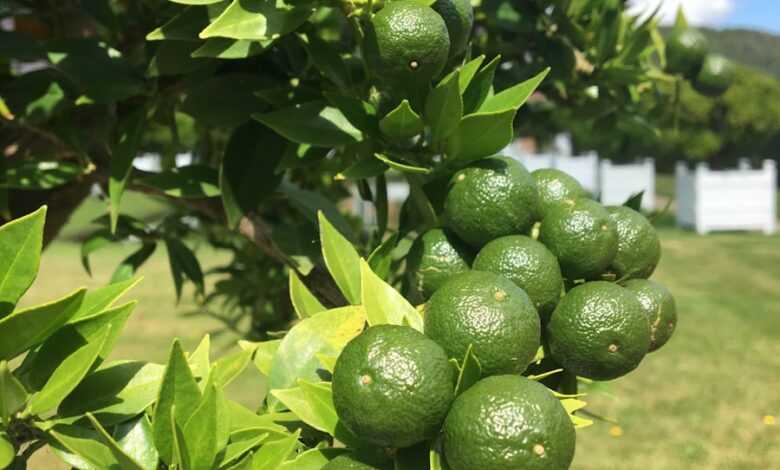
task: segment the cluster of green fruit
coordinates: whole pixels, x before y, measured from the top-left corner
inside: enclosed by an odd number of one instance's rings
[[[600,380],[615,379],[635,369],[646,354],[661,347],[671,337],[676,321],[675,303],[667,288],[649,279],[660,258],[660,243],[653,226],[642,214],[628,207],[604,207],[590,198],[575,179],[559,170],[545,169],[529,173],[522,164],[508,157],[489,157],[456,172],[449,185],[442,215],[447,227],[430,230],[418,237],[410,252],[407,267],[413,289],[424,297],[424,334],[408,326],[382,325],[370,327],[346,346],[336,362],[333,378],[333,398],[340,421],[354,434],[375,445],[387,448],[404,448],[440,437],[447,465],[454,470],[508,469],[525,468],[559,470],[568,468],[574,456],[575,434],[571,419],[550,389],[570,393],[561,377]],[[460,361],[471,353],[480,365],[482,379],[456,397],[452,359]],[[352,455],[335,460],[327,468],[383,468]],[[558,369],[563,370],[540,381],[527,377]]]
[[[698,30],[691,28],[682,28],[674,31],[667,41],[666,46],[667,71],[674,74],[679,74],[689,80],[696,91],[705,96],[716,97],[725,93],[734,81],[736,73],[736,68],[734,64],[722,55],[709,52],[709,45],[706,37]]]

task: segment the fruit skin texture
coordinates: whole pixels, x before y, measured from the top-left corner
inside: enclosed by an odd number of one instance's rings
[[[504,375],[484,378],[461,394],[455,401],[444,425],[444,453],[451,470],[516,470],[564,470],[569,468],[574,456],[576,438],[573,424],[561,404],[544,385],[520,376]]]
[[[699,71],[707,53],[708,49],[708,42],[705,36],[699,31],[695,29],[688,29],[672,34],[667,41],[666,46],[667,71],[684,75],[686,78],[693,79]]]
[[[733,63],[722,55],[714,54],[708,54],[705,58],[701,69],[692,83],[695,90],[701,94],[710,97],[717,97],[726,92],[735,80],[736,72],[736,68]]]
[[[450,357],[462,361],[470,344],[473,345],[473,352],[480,363],[483,376],[507,373],[521,373],[526,369],[538,350],[541,330],[539,317],[528,295],[511,281],[496,274],[478,271],[472,271],[453,277],[434,294],[426,305],[424,317],[424,332],[442,346]]]
[[[527,293],[539,313],[542,323],[546,323],[560,299],[563,288],[563,279],[557,259],[544,245],[528,236],[520,235],[511,235],[493,240],[483,247],[476,257],[473,266],[475,270],[491,272],[498,274],[510,280]]]
[[[660,283],[651,280],[641,279],[634,279],[623,283],[624,287],[630,291],[635,293],[650,324],[651,332],[651,338],[649,352],[656,351],[668,342],[674,332],[677,322],[677,312],[675,300],[670,291]]]
[[[618,279],[647,278],[651,276],[660,260],[661,254],[661,246],[656,230],[648,220],[640,213],[626,206],[614,206],[606,208],[610,214],[610,218],[615,222],[618,236],[618,246],[617,253],[611,265],[611,269],[616,273]]]
[[[450,42],[450,57],[456,57],[465,51],[474,25],[474,11],[472,6],[470,0],[438,0],[430,7],[441,15],[445,22],[449,34]]]
[[[450,42],[447,26],[441,16],[432,9],[410,0],[403,0],[387,3],[372,19],[370,24],[366,29],[366,41],[364,45],[365,56],[369,66],[376,77],[398,86],[421,85],[427,83],[442,72],[449,56]]]
[[[538,169],[531,173],[537,185],[540,203],[540,214],[543,220],[545,214],[553,207],[558,205],[575,202],[575,199],[588,197],[588,194],[576,179],[561,170],[553,169]]]
[[[463,240],[477,248],[498,237],[527,232],[538,219],[538,210],[539,200],[536,185],[530,174],[521,163],[507,157],[490,157],[476,162],[456,173],[450,181],[449,190],[444,203],[444,212],[448,225]]]
[[[563,275],[569,280],[590,279],[601,275],[614,259],[618,248],[618,236],[615,223],[605,208],[598,203],[588,199],[578,199],[572,204],[553,207],[546,215],[541,224],[539,240],[558,258]]]
[[[418,237],[410,250],[407,261],[413,287],[427,300],[446,280],[455,275],[469,270],[473,257],[472,250],[447,229],[436,228],[428,231]]]
[[[438,431],[454,397],[454,370],[444,350],[436,343],[411,327],[392,325],[378,325],[369,328],[347,344],[336,362],[332,383],[335,408],[340,419],[348,429],[365,441],[381,447],[407,447],[435,436]]]
[[[642,307],[634,293],[616,284],[603,281],[594,281],[577,286],[565,295],[554,312],[547,328],[547,339],[552,358],[567,370],[580,376],[596,380],[610,380],[624,375],[636,368],[648,351],[650,344],[650,326]]]

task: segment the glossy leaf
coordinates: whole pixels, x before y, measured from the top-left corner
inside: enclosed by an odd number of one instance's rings
[[[185,277],[194,283],[199,292],[203,292],[204,288],[204,283],[203,274],[199,263],[196,257],[190,248],[177,238],[167,238],[165,241],[168,252],[169,262],[176,292],[177,300],[181,298],[182,287]]]
[[[188,364],[192,372],[194,377],[202,379],[208,377],[211,369],[210,356],[211,343],[209,334],[206,334],[192,353],[185,355],[187,356]],[[201,385],[205,385],[204,381]]]
[[[420,167],[403,163],[397,162],[382,154],[377,153],[373,155],[379,160],[384,163],[391,168],[404,173],[421,174],[429,174],[433,171],[430,168]]]
[[[363,285],[362,304],[365,309],[368,325],[390,324],[397,325],[403,325],[405,319],[410,326],[422,332],[422,319],[418,311],[396,290],[376,275],[365,261],[360,260],[361,277]]]
[[[156,189],[169,196],[183,198],[201,198],[218,197],[220,193],[217,170],[203,165],[190,165],[147,176],[138,180],[139,184]]]
[[[24,406],[28,399],[28,395],[25,388],[9,369],[6,361],[0,361],[0,423],[4,425],[8,423],[10,417]]]
[[[218,468],[225,468],[239,460],[244,455],[248,452],[256,448],[268,438],[269,433],[261,433],[249,439],[232,442],[227,446],[218,464]]]
[[[219,450],[216,430],[218,425],[219,402],[222,398],[220,389],[212,383],[206,389],[201,402],[187,421],[183,428],[183,433],[187,443],[186,447],[189,452],[189,459],[192,470],[210,470]]]
[[[110,208],[111,232],[115,233],[119,217],[121,201],[133,168],[132,164],[137,152],[147,122],[146,115],[146,109],[142,107],[128,116],[119,126],[119,137],[112,147],[112,153],[110,163],[110,174],[108,188]]]
[[[63,298],[49,303],[20,310],[0,320],[0,360],[13,358],[30,348],[42,342],[63,325],[77,312],[84,298],[86,290],[81,288]]]
[[[424,128],[424,124],[421,118],[412,108],[408,100],[403,100],[396,108],[392,110],[379,121],[379,127],[384,136],[393,141],[401,142],[409,139],[421,133]]]
[[[76,313],[71,317],[67,323],[70,324],[100,315],[126,293],[140,282],[142,278],[136,278],[110,284],[106,286],[87,291],[80,307]]]
[[[114,437],[122,450],[136,462],[145,470],[157,470],[159,462],[159,454],[154,446],[152,434],[152,427],[146,415],[142,415],[135,419],[122,423],[115,428]]]
[[[190,7],[185,9],[180,13],[158,28],[150,32],[146,37],[147,41],[166,40],[196,40],[200,31],[209,24],[209,18],[208,11],[204,8]]]
[[[318,216],[320,231],[320,239],[325,263],[332,277],[347,300],[354,305],[360,304],[361,288],[359,261],[360,257],[353,246],[330,222],[323,213],[319,211]]]
[[[301,432],[299,428],[293,435],[286,438],[271,442],[264,445],[255,453],[252,459],[251,470],[277,470],[292,453],[298,445],[298,439]]]
[[[314,448],[301,453],[293,460],[289,460],[285,462],[280,466],[280,470],[321,470],[331,460],[347,451],[345,449],[335,448],[324,448],[318,449]]]
[[[97,431],[102,443],[108,447],[112,454],[123,470],[143,470],[145,469],[130,456],[125,453],[125,452],[116,441],[91,414],[87,414],[87,417],[95,430]]]
[[[212,367],[211,374],[211,379],[218,388],[223,388],[228,385],[243,372],[249,363],[252,357],[252,351],[241,350],[222,357],[215,361]]]
[[[255,75],[232,73],[234,74],[221,74],[211,78],[192,83],[180,107],[181,111],[191,116],[203,124],[218,127],[234,127],[248,121],[253,113],[262,112],[267,104],[256,94],[262,90],[272,85],[262,77]]]
[[[264,52],[272,42],[271,40],[250,41],[216,37],[207,39],[205,43],[191,53],[191,57],[196,58],[239,59],[244,59],[258,55]]]
[[[488,113],[479,113],[466,116],[460,123],[457,129],[447,142],[447,154],[456,159],[460,165],[464,165],[471,161],[492,155],[504,149],[512,140],[514,136],[513,122],[516,111],[512,109],[510,110]]]
[[[7,223],[0,228],[0,283],[0,318],[10,313],[21,297],[31,285],[37,275],[40,261],[40,254],[42,249],[43,231],[47,208],[43,206],[35,212]],[[0,350],[4,349],[0,345]]]
[[[644,194],[644,190],[631,195],[622,205],[632,209],[636,211],[640,211],[643,198]]]
[[[9,437],[6,432],[0,430],[0,468],[5,468],[11,465],[11,464],[15,458],[16,452],[15,448],[11,442]]]
[[[118,361],[107,365],[86,377],[60,405],[58,412],[62,417],[78,416],[90,412],[106,425],[112,425],[137,415],[154,403],[158,396],[165,371],[165,366],[139,361]]]
[[[365,323],[365,314],[362,307],[352,306],[324,311],[301,321],[292,328],[281,342],[273,358],[268,383],[270,390],[289,388],[296,386],[299,379],[315,382],[321,381],[323,369],[316,354],[338,355],[345,345],[362,331]]]
[[[463,101],[459,85],[460,72],[456,71],[443,78],[428,95],[425,105],[425,118],[431,129],[431,138],[433,142],[440,142],[444,140],[455,131],[463,115]]]
[[[376,108],[373,104],[353,97],[348,95],[331,92],[325,92],[324,95],[330,104],[339,109],[349,122],[362,131],[369,133],[376,133],[378,130],[378,121]]]
[[[482,104],[488,96],[492,88],[496,69],[500,62],[501,57],[497,56],[478,71],[470,81],[466,89],[463,94],[464,110],[464,114],[467,115],[479,109]]]
[[[240,404],[231,400],[227,400],[227,413],[229,418],[230,430],[232,437],[245,432],[250,433],[255,436],[265,433],[270,433],[276,436],[289,434],[286,427],[274,421],[279,419],[279,413],[268,413],[259,415]]]
[[[324,214],[327,219],[343,236],[349,240],[354,238],[351,227],[346,219],[339,211],[338,207],[319,192],[300,189],[290,184],[283,184],[280,189],[288,198],[291,204],[310,222],[316,225],[319,224],[320,213]]]
[[[275,0],[233,0],[229,7],[206,28],[198,35],[204,39],[214,37],[222,37],[243,40],[262,40],[275,38],[293,31],[304,22],[310,15],[313,9],[304,7],[294,8],[283,6]]]
[[[299,318],[305,318],[326,310],[319,300],[314,296],[300,279],[293,269],[289,271],[289,291],[292,304],[296,313]]]
[[[173,462],[175,449],[174,440],[176,431],[173,426],[176,422],[183,423],[191,416],[201,399],[201,393],[189,367],[178,340],[174,340],[159,392],[153,420],[154,441],[163,461],[169,464]]]
[[[80,382],[85,377],[102,350],[112,330],[112,325],[108,324],[100,333],[92,338],[61,361],[40,391],[32,395],[28,407],[29,414],[37,415],[55,409]]]
[[[459,88],[461,95],[465,93],[485,59],[485,55],[481,55],[471,60],[459,68],[459,75],[458,80],[459,84]]]
[[[23,160],[13,164],[7,164],[5,174],[5,179],[0,182],[0,188],[5,188],[27,190],[46,190],[56,188],[68,184],[83,174],[82,166],[72,163],[55,161]]]
[[[123,260],[122,260],[113,273],[110,282],[113,283],[119,283],[133,278],[139,269],[154,253],[158,245],[154,242],[144,242],[139,249],[134,252]]]
[[[263,114],[254,114],[252,117],[293,142],[328,147],[334,147],[348,144],[362,140],[362,133],[350,123],[341,111],[322,102],[309,102]]]
[[[270,373],[273,358],[282,340],[271,340],[259,343],[252,343],[244,341],[238,343],[242,348],[253,352],[253,361],[258,370],[267,377]]]
[[[116,469],[119,465],[108,447],[101,442],[97,432],[80,426],[73,425],[57,424],[45,432],[53,439],[53,449],[66,463],[75,468],[91,470]]]
[[[500,92],[488,98],[482,105],[479,110],[480,113],[485,113],[498,112],[510,110],[518,110],[528,99],[538,87],[550,71],[549,67],[544,70],[532,78]]]
[[[395,233],[379,245],[369,256],[367,262],[373,272],[383,280],[387,281],[389,276],[393,259],[393,253],[398,241],[398,233]]]

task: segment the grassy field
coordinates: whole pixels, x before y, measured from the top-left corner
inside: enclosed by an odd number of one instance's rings
[[[768,416],[780,415],[780,319],[777,307],[780,302],[777,285],[780,274],[780,237],[745,234],[723,234],[704,237],[672,229],[662,229],[664,256],[655,278],[670,287],[676,295],[680,319],[675,337],[665,348],[647,358],[634,374],[601,387],[586,398],[590,410],[617,423],[600,422],[578,432],[578,447],[574,470],[665,470],[669,469],[746,470],[777,468],[780,457],[780,426],[772,425]],[[232,333],[220,332],[220,323],[196,312],[186,292],[181,304],[176,305],[164,248],[159,250],[141,272],[145,280],[127,297],[141,301],[114,353],[115,358],[137,358],[163,362],[173,336],[181,338],[185,348],[193,348],[204,333],[211,333],[217,351],[230,349],[238,338]],[[26,300],[32,302],[47,300],[82,285],[97,286],[106,282],[117,262],[132,249],[128,246],[97,253],[93,259],[94,278],[89,278],[79,264],[78,245],[63,240],[52,245],[44,254],[40,277]],[[255,374],[247,373],[228,391],[233,398],[254,406],[262,386]],[[30,468],[57,469],[50,456],[43,455]],[[214,253],[200,253],[205,266],[218,262],[220,257]],[[75,227],[68,227],[68,234],[78,233]]]

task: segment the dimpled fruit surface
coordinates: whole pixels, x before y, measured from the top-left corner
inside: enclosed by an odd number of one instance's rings
[[[568,470],[574,456],[576,435],[572,422],[560,402],[544,385],[521,376],[503,375],[484,378],[462,393],[455,401],[445,421],[443,446],[446,460],[452,470]]]
[[[534,357],[540,344],[540,319],[528,295],[511,281],[494,273],[471,271],[454,277],[437,290],[426,305],[424,317],[424,332],[442,346],[450,357],[462,361],[470,345],[482,368],[483,375],[523,372]]]
[[[607,208],[610,214],[610,218],[615,222],[618,238],[618,246],[616,255],[611,264],[611,268],[619,279],[640,278],[647,278],[651,276],[660,260],[661,254],[661,247],[659,238],[655,229],[649,221],[640,213],[626,206],[613,206]]]
[[[538,218],[538,209],[539,199],[536,185],[530,174],[521,163],[507,157],[490,157],[476,162],[456,173],[451,181],[444,205],[445,218],[449,226],[464,241],[477,248],[500,236],[527,233]]]
[[[378,325],[371,327],[348,343],[338,358],[334,369],[332,385],[335,408],[342,423],[360,439],[378,446],[395,448],[406,447],[431,438],[437,434],[454,397],[454,370],[445,352],[437,343],[410,327],[391,325]]]
[[[435,228],[424,233],[416,239],[410,251],[407,259],[408,265],[407,271],[410,277],[413,288],[425,299],[429,298],[446,280],[455,275],[469,270],[473,255],[471,249],[449,231],[441,228]]]
[[[635,294],[616,284],[603,281],[596,281],[579,285],[567,293],[555,309],[546,331],[549,348],[552,358],[567,370],[580,376],[596,380],[609,380],[622,376],[635,369],[647,353],[650,345],[650,324]]]
[[[660,283],[651,280],[641,279],[634,279],[624,282],[624,288],[635,293],[649,321],[651,330],[651,339],[649,352],[656,351],[669,341],[677,325],[677,312],[676,303],[670,291]]]
[[[588,194],[576,179],[561,170],[548,168],[535,170],[531,173],[537,185],[540,201],[540,211],[542,218],[553,207],[562,204],[570,204],[579,198],[587,197]]]

